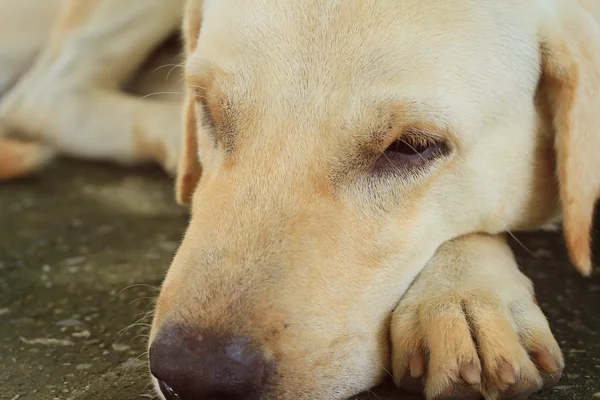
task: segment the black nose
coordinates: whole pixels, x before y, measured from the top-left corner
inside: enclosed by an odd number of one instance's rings
[[[167,400],[231,400],[255,398],[263,380],[266,363],[263,354],[245,337],[232,337],[203,333],[194,333],[179,326],[170,326],[162,329],[151,345],[149,354],[151,374],[158,380],[160,389]]]

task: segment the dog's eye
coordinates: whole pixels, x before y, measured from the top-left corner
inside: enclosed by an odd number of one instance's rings
[[[413,156],[420,157],[425,157],[431,152],[434,147],[435,143],[431,141],[421,140],[420,141],[409,138],[404,139],[399,139],[394,142],[386,149],[386,153],[387,153],[393,156],[397,154],[407,157],[411,157]]]
[[[400,168],[404,170],[408,169],[425,167],[434,160],[448,153],[449,147],[447,143],[439,138],[435,138],[419,133],[417,134],[409,133],[394,141],[375,162],[374,167],[375,172],[393,170]]]

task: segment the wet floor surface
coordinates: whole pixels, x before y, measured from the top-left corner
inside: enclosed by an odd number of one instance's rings
[[[159,171],[122,169],[111,166],[62,161],[33,178],[0,186],[0,400],[60,400],[99,399],[137,400],[153,398],[148,383],[145,344],[152,302],[187,222],[187,212],[174,204],[172,193],[172,182]],[[565,354],[567,365],[566,373],[557,386],[533,397],[539,400],[572,400],[600,398],[600,275],[587,279],[579,277],[569,265],[559,232],[541,232],[518,236],[523,245],[514,244],[524,271],[534,280],[539,301]],[[408,398],[387,386],[359,398],[388,400]]]

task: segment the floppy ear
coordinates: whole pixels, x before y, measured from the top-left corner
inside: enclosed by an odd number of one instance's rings
[[[543,83],[553,114],[553,121],[556,137],[555,142],[557,157],[558,176],[563,214],[565,238],[571,260],[583,275],[590,275],[592,271],[590,236],[593,220],[595,203],[600,193],[600,15],[592,15],[592,9],[583,6],[587,0],[567,1],[558,0],[553,3],[558,6],[544,23],[541,33],[541,43]]]
[[[189,98],[186,101],[184,112],[184,130],[182,144],[182,150],[178,164],[176,179],[176,200],[181,205],[190,205],[195,188],[201,176],[202,168],[198,159],[197,144],[197,124],[193,99]]]
[[[182,149],[178,164],[176,180],[176,199],[179,204],[184,205],[190,204],[193,193],[201,175],[202,169],[198,159],[197,136],[197,121],[195,109],[195,95],[190,93],[188,88],[184,109],[184,121],[183,125],[184,129],[182,140]],[[188,0],[186,8],[183,30],[186,54],[186,58],[194,52],[200,32],[202,17],[203,0]]]

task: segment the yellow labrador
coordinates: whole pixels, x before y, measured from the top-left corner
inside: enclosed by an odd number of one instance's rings
[[[427,398],[520,398],[556,381],[564,367],[561,352],[534,297],[531,283],[519,270],[502,232],[537,228],[563,215],[566,242],[573,262],[584,275],[591,272],[589,237],[593,211],[600,185],[600,5],[592,0],[446,0],[189,0],[185,7],[176,0],[66,0],[49,40],[30,69],[0,102],[2,125],[23,132],[61,153],[130,163],[155,160],[177,175],[177,196],[181,203],[191,202],[191,222],[165,280],[158,302],[150,339],[150,365],[156,387],[165,399],[343,399],[377,385],[390,370],[401,389],[423,388]],[[121,93],[118,88],[156,45],[178,26],[179,14],[184,14],[186,94],[182,138],[178,137],[180,106],[177,102],[153,101]],[[46,151],[40,146],[5,140],[0,149],[10,161],[5,178],[26,172],[38,161],[14,169],[18,161]]]

